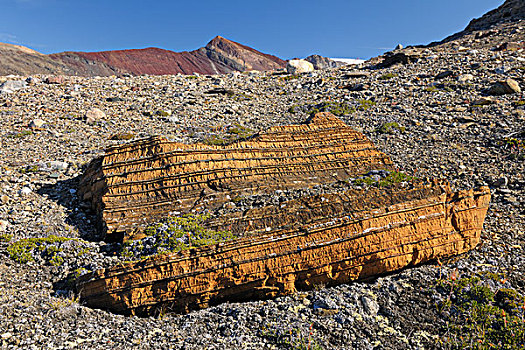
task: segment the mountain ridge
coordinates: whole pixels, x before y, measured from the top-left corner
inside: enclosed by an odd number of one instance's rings
[[[93,52],[82,52],[68,51],[46,55],[22,46],[7,44],[0,44],[0,74],[4,75],[13,74],[60,74],[86,76],[105,76],[119,74],[144,75],[189,74],[222,74],[237,71],[258,70],[263,71],[284,68],[286,64],[284,60],[272,55],[263,53],[253,48],[227,39],[217,35],[205,46],[195,50],[178,52],[155,47],[136,49],[113,50]]]

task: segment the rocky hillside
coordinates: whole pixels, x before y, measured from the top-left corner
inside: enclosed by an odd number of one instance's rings
[[[69,67],[61,62],[55,60],[50,57],[28,48],[22,46],[0,43],[0,75],[7,75],[12,74],[16,75],[39,74],[63,74],[67,71]]]
[[[141,75],[147,74],[152,75],[187,74],[220,74],[238,71],[258,70],[263,71],[284,68],[287,63],[277,57],[262,53],[254,49],[218,36],[209,42],[205,47],[189,52],[175,52],[158,48],[153,48],[96,52],[67,52],[45,55],[23,47],[6,44],[0,45],[0,74],[4,75],[13,74],[25,75],[30,74],[58,74],[88,76],[106,76],[122,74]]]

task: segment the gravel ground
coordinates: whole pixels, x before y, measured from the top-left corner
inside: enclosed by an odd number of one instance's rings
[[[522,92],[487,98],[486,91],[497,81],[513,78],[523,89],[524,52],[493,50],[503,42],[525,40],[521,22],[494,27],[491,31],[469,34],[449,43],[417,49],[420,59],[414,63],[372,70],[372,63],[293,76],[264,73],[235,74],[220,76],[159,76],[90,78],[66,77],[64,84],[43,84],[43,76],[33,76],[26,88],[0,96],[0,203],[0,343],[2,348],[55,349],[75,348],[86,349],[168,348],[173,349],[420,349],[449,348],[450,317],[438,306],[452,294],[440,287],[444,281],[477,275],[493,290],[504,287],[525,294],[525,244],[525,100]],[[223,304],[185,315],[161,314],[148,318],[126,317],[84,307],[71,289],[71,278],[91,269],[113,265],[121,260],[118,245],[102,243],[96,233],[93,213],[76,197],[76,185],[83,166],[108,146],[153,135],[162,135],[185,143],[232,136],[232,129],[241,127],[249,134],[272,126],[303,122],[308,116],[308,111],[323,102],[328,102],[348,113],[340,116],[347,124],[363,132],[408,175],[448,178],[455,190],[485,184],[492,188],[493,196],[480,246],[470,253],[447,262],[408,269],[398,273],[348,285],[313,290],[271,300]],[[10,244],[26,238],[52,237],[47,243],[34,240],[36,247],[26,259],[11,259]],[[24,80],[28,77],[0,77],[0,80]],[[500,282],[483,276],[497,272]],[[93,107],[105,112],[90,118]],[[368,76],[354,77],[353,71],[367,72]]]

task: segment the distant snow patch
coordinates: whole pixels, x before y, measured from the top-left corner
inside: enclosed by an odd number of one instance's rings
[[[361,59],[345,58],[330,58],[330,59],[335,61],[342,62],[349,65],[356,65],[364,62],[366,61]]]

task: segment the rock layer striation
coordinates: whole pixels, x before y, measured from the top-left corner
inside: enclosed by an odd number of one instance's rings
[[[360,133],[352,129],[331,114],[321,112],[302,125],[272,127],[267,132],[256,135],[247,140],[224,146],[200,144],[182,144],[157,137],[107,149],[105,155],[92,161],[80,182],[80,195],[86,200],[91,201],[92,206],[99,216],[100,228],[109,240],[119,240],[131,236],[133,232],[174,212],[185,213],[202,206],[212,210],[231,198],[282,189],[301,188],[336,181],[344,181],[356,175],[379,169],[394,169],[391,160]]]

